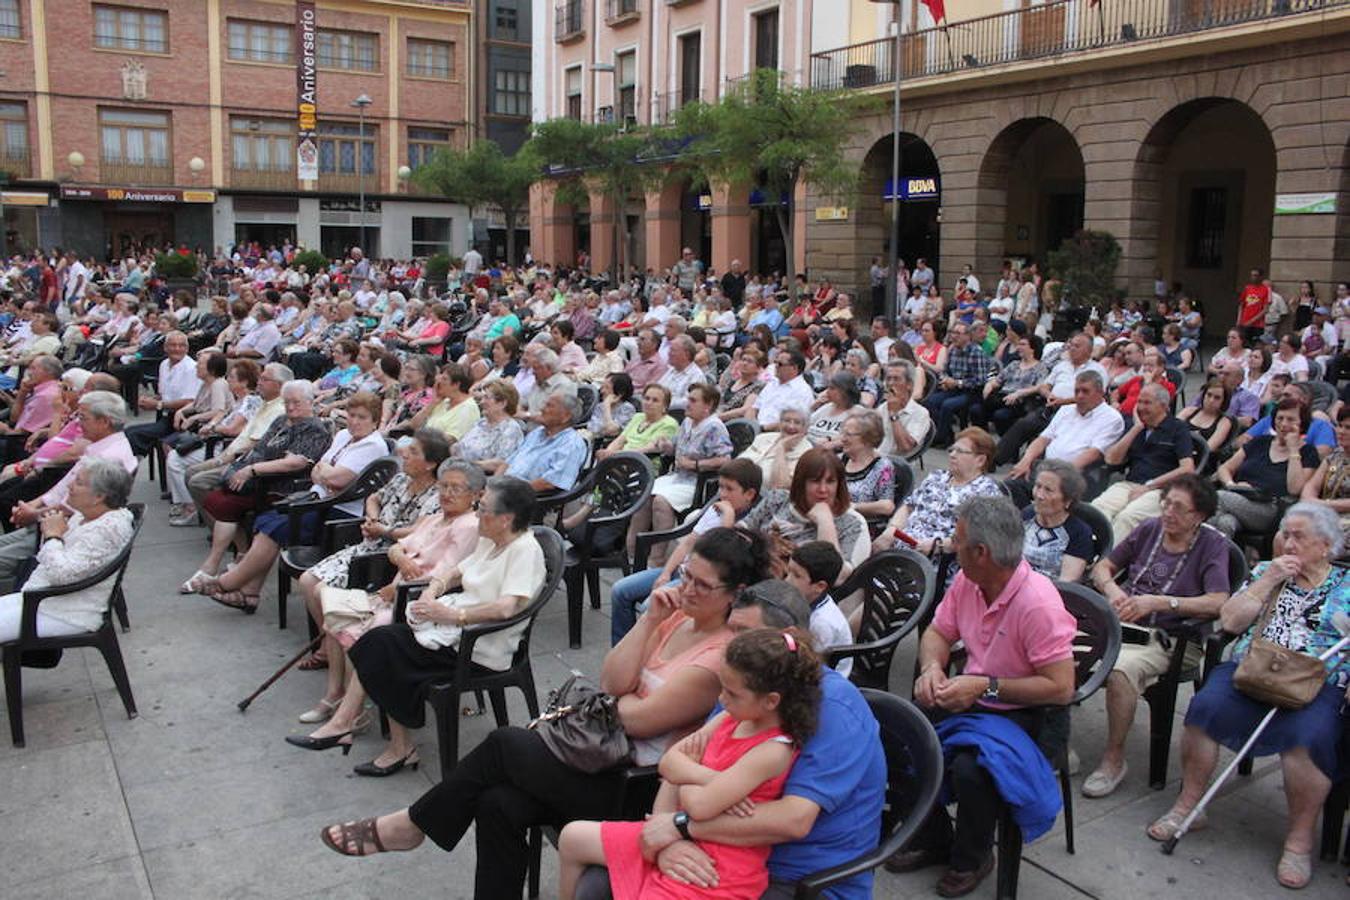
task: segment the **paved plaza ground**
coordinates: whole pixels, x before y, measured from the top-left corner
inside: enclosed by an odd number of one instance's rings
[[[317,840],[322,825],[395,809],[412,801],[438,778],[433,729],[418,735],[424,767],[386,779],[357,778],[350,767],[377,754],[380,742],[374,733],[359,738],[351,756],[307,752],[283,743],[283,736],[308,731],[295,717],[321,697],[324,673],[293,671],[241,715],[235,705],[305,642],[299,597],[292,595],[289,631],[277,629],[274,581],[257,616],[249,617],[175,590],[207,550],[204,530],[169,528],[158,490],[141,474],[133,496],[151,507],[125,582],[133,628],[120,637],[141,716],[128,721],[100,656],[89,649],[68,654],[56,670],[25,670],[26,749],[0,739],[0,860],[5,898],[294,898],[470,898],[475,854],[471,838],[450,855],[428,845],[415,853],[356,860],[336,856]],[[1025,851],[1020,895],[1031,900],[1089,897],[1273,898],[1285,895],[1272,876],[1286,817],[1279,767],[1273,758],[1259,760],[1252,777],[1235,780],[1212,808],[1211,827],[1186,839],[1173,857],[1164,857],[1142,829],[1168,807],[1178,785],[1178,754],[1174,747],[1170,784],[1161,792],[1146,787],[1147,716],[1141,708],[1130,743],[1130,775],[1116,796],[1093,802],[1075,796],[1077,855],[1066,854],[1062,826]],[[534,631],[534,661],[541,697],[574,669],[596,673],[610,634],[607,610],[585,612],[583,650],[566,651],[566,608],[559,590]],[[1106,716],[1100,694],[1074,713],[1074,745],[1086,763],[1075,788],[1101,750]],[[874,895],[880,898],[931,897],[938,870],[902,877],[880,873]],[[1344,867],[1320,862],[1305,897],[1345,897]],[[900,651],[893,688],[908,697],[912,638]],[[460,749],[471,747],[489,731],[488,719],[464,722]],[[551,897],[557,857],[545,850],[544,894]],[[519,695],[510,698],[512,722],[525,721]],[[975,896],[994,897],[992,876]],[[928,465],[941,464],[942,454],[931,451]]]

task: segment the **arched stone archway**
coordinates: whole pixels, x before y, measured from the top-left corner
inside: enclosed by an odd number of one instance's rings
[[[1250,106],[1231,98],[1210,97],[1191,100],[1170,109],[1153,125],[1139,149],[1134,166],[1134,199],[1130,213],[1135,233],[1124,267],[1132,294],[1151,296],[1151,285],[1159,273],[1167,283],[1178,283],[1205,307],[1207,332],[1220,334],[1233,322],[1236,293],[1251,267],[1270,268],[1277,152],[1268,126]]]
[[[941,190],[941,171],[932,148],[921,136],[907,132],[900,132],[901,170],[899,250],[901,257],[911,269],[921,256],[941,279],[940,224]],[[894,191],[889,189],[893,165],[893,136],[888,133],[875,142],[863,157],[859,187],[856,234],[859,249],[870,257],[878,256],[888,265],[891,257]],[[874,302],[874,312],[881,310]]]
[[[1046,117],[1031,117],[1012,122],[993,139],[983,157],[977,177],[976,198],[976,272],[999,273],[1003,257],[1043,261],[1046,254],[1083,227],[1085,180],[1083,156],[1075,137],[1062,123]]]

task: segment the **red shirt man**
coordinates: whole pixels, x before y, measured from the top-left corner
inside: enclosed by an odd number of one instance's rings
[[[1250,274],[1250,282],[1242,290],[1239,297],[1239,312],[1237,326],[1247,328],[1263,328],[1265,324],[1265,312],[1270,300],[1270,287],[1263,283],[1263,273],[1261,269],[1253,269]]]

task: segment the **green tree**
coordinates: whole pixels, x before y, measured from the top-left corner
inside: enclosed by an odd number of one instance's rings
[[[438,151],[429,161],[414,172],[413,181],[428,191],[467,204],[472,214],[475,209],[494,206],[502,211],[506,227],[508,262],[516,263],[515,241],[516,227],[528,215],[530,186],[540,177],[540,164],[526,146],[513,156],[506,156],[493,140],[477,140],[466,150],[455,149]]]
[[[533,137],[527,145],[535,157],[547,163],[547,171],[555,179],[559,201],[576,206],[587,201],[591,189],[597,189],[612,201],[615,211],[613,237],[615,250],[612,270],[617,278],[628,265],[626,249],[629,241],[625,208],[629,197],[663,181],[666,177],[665,166],[651,163],[662,150],[659,136],[650,130],[602,123],[593,124],[571,119],[556,119],[536,124]]]
[[[1103,316],[1113,301],[1123,298],[1124,293],[1116,284],[1115,275],[1122,252],[1120,244],[1110,232],[1081,230],[1072,237],[1064,240],[1058,249],[1048,252],[1047,260],[1050,273],[1062,281],[1060,306],[1088,308],[1098,307]]]
[[[681,108],[675,123],[675,134],[682,147],[675,167],[693,170],[714,184],[761,188],[770,202],[785,245],[788,273],[793,265],[795,241],[791,204],[800,185],[807,184],[829,197],[844,198],[856,194],[860,167],[845,158],[844,150],[856,116],[878,103],[874,99],[841,92],[811,90],[787,83],[778,70],[758,69],[712,105],[696,103]]]

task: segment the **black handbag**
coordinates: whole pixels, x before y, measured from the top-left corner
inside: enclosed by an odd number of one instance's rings
[[[616,698],[596,688],[581,675],[573,675],[549,695],[545,712],[529,723],[528,728],[536,732],[555,757],[570,768],[589,774],[596,774],[620,767],[632,766],[633,748],[619,717]]]

